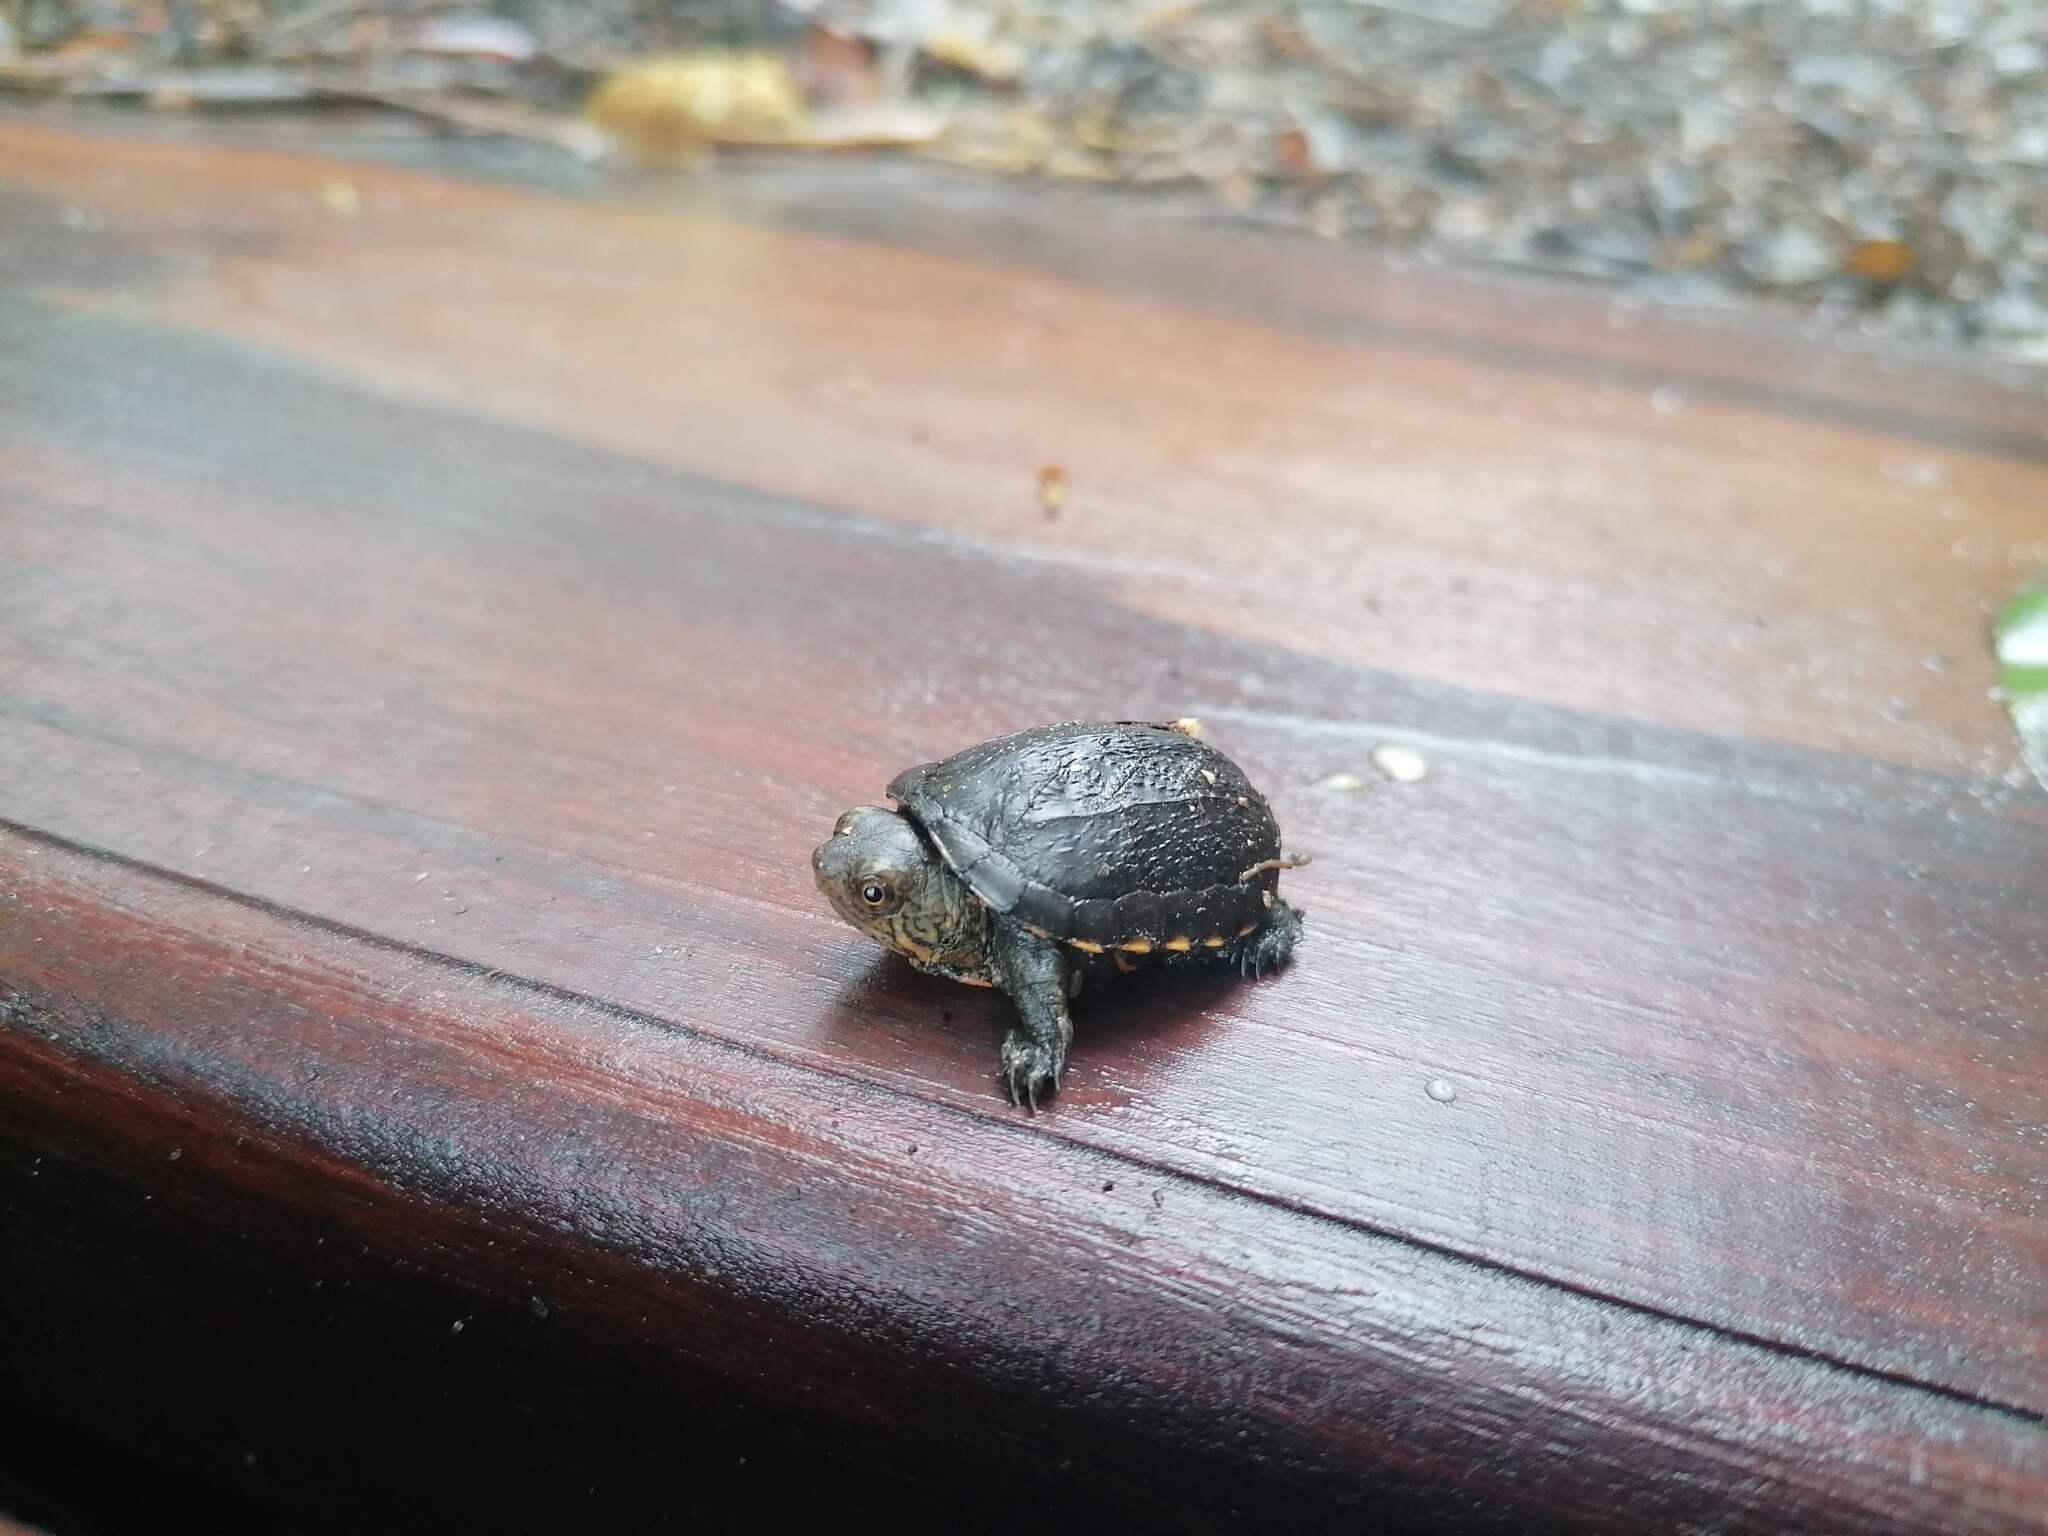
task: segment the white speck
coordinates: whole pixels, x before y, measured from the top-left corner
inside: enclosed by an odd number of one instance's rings
[[[309,873],[312,871],[312,867],[309,863],[301,866],[301,873]]]
[[[323,183],[318,191],[319,200],[332,212],[341,217],[353,219],[361,210],[361,196],[354,183],[342,178],[334,178]]]
[[[1425,1086],[1426,1095],[1435,1102],[1448,1104],[1456,1100],[1456,1087],[1446,1078],[1432,1078]]]
[[[181,1148],[172,1148],[168,1155],[169,1161],[176,1161],[181,1159],[183,1154]]]
[[[1945,479],[1945,470],[1939,462],[1931,459],[1887,459],[1880,464],[1881,473],[1888,479],[1919,487],[1933,487],[1941,485]]]
[[[1680,414],[1687,407],[1688,399],[1684,392],[1675,385],[1658,385],[1651,393],[1649,399],[1652,408],[1658,415],[1673,416]]]
[[[1373,764],[1389,779],[1398,783],[1414,783],[1426,778],[1429,764],[1421,754],[1405,747],[1388,744],[1376,748],[1372,754]]]
[[[466,1324],[466,1319],[457,1319],[452,1323],[450,1331],[453,1334],[459,1334],[464,1331]]]
[[[414,875],[414,883],[418,883],[424,881],[429,877],[427,871],[423,870]]]
[[[1205,768],[1200,770],[1201,775],[1209,784],[1214,785],[1217,781],[1217,776],[1214,771]]]
[[[1366,787],[1366,781],[1356,775],[1348,773],[1335,773],[1321,781],[1317,787],[1329,790],[1343,792],[1353,792]]]

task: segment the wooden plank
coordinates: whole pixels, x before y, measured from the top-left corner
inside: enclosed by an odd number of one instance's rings
[[[873,967],[811,891],[806,854],[841,805],[876,796],[891,769],[1024,720],[1096,712],[1204,713],[1277,795],[1291,836],[1324,860],[1301,884],[1324,959],[1285,984],[1202,999],[1222,1027],[1170,1073],[1122,1066],[1118,1026],[1090,1036],[1068,1102],[1121,1106],[1058,1130],[1572,1283],[2034,1408],[2043,1396],[2042,1317],[2028,1207],[2040,1170],[2027,1024],[2042,999],[2048,831],[2027,807],[2001,817],[1977,787],[1809,754],[1775,754],[1388,680],[1149,620],[1053,572],[675,478],[646,490],[645,467],[301,382],[180,344],[169,357],[92,325],[92,352],[138,392],[179,405],[155,420],[96,411],[93,376],[61,372],[19,408],[30,473],[14,479],[20,653],[9,743],[22,821],[372,931],[397,931],[471,961],[678,1016],[813,1062],[854,1050],[901,1087],[988,1109],[989,999],[946,1001],[977,1026],[946,1041],[819,1038],[818,998]],[[1424,732],[1439,775],[1405,799],[1314,792],[1388,731]],[[1466,1105],[1447,1116],[1419,1090],[1445,1072],[1466,1083]],[[737,1016],[714,999],[737,964],[758,996]],[[1018,646],[1018,615],[1064,638],[1061,651]],[[82,510],[64,492],[86,475],[116,509]],[[889,651],[899,634],[926,637],[909,666]]]
[[[1424,333],[1387,338],[1336,307],[1327,256],[1293,246],[1198,248],[1166,302],[1052,273],[957,254],[967,239],[943,210],[895,220],[890,246],[828,232],[855,192],[780,199],[785,220],[822,201],[823,233],[726,215],[715,183],[659,210],[542,198],[522,191],[353,166],[359,215],[340,219],[319,198],[335,166],[303,157],[102,141],[14,126],[5,141],[13,184],[129,230],[131,258],[159,264],[146,303],[157,318],[261,342],[414,399],[458,405],[813,502],[937,528],[1120,584],[1125,601],[1159,616],[1404,674],[1749,737],[1764,736],[1992,779],[2018,769],[2008,734],[1985,700],[1984,616],[2048,543],[2037,492],[2048,419],[2039,402],[1940,373],[1888,378],[1867,360],[1831,355],[1795,373],[1776,344],[1737,369],[1724,333],[1660,329],[1652,338],[1667,373],[1612,355],[1605,305],[1549,295],[1513,308],[1465,284],[1361,274],[1345,292],[1376,293]],[[1048,526],[1032,491],[1045,460],[1070,468],[1071,514]],[[1497,346],[1478,354],[1433,317],[1477,305]],[[1924,431],[1946,396],[1966,404],[1988,431]],[[1527,353],[1561,360],[1577,335],[1592,366],[1532,373]],[[1789,377],[1807,413],[1787,413]]]
[[[1113,1486],[1135,1450],[1198,1446],[1211,1463],[1191,1489],[1281,1511],[1306,1488],[1402,1517],[1635,1530],[1712,1517],[1723,1528],[2014,1530],[2038,1516],[2038,1436],[2010,1415],[1631,1312],[1040,1134],[1018,1117],[977,1117],[817,1069],[791,1067],[660,1019],[586,1004],[10,836],[0,850],[12,911],[0,941],[11,997],[0,1085],[31,1145],[71,1156],[86,1141],[144,1197],[246,1213],[272,1203],[321,1213],[352,1241],[422,1255],[479,1286],[494,1329],[468,1346],[491,1351],[507,1331],[489,1298],[552,1297],[565,1313],[767,1401],[862,1424],[883,1404],[921,1458],[938,1465],[995,1437],[1024,1477],[1049,1469]],[[673,1425],[656,1421],[631,1434],[656,1439],[675,1461]]]
[[[10,822],[294,915],[251,952],[321,923],[408,947],[351,963],[378,998],[449,962],[677,1027],[800,1084],[842,1082],[868,1128],[932,1121],[963,1157],[1081,1158],[1395,1247],[1431,1276],[1475,1267],[1513,1308],[1592,1307],[1509,1334],[1591,1342],[1611,1314],[1732,1358],[1798,1362],[1800,1390],[1959,1412],[1986,1437],[1943,1485],[1977,1519],[2010,1521],[2047,1394],[2038,1021],[2048,994],[2048,799],[2026,786],[1979,679],[1981,608],[2039,539],[2048,470],[2023,449],[2028,404],[1979,382],[1926,407],[1834,359],[1796,381],[1841,409],[1788,410],[1784,376],[1721,332],[1597,333],[1530,398],[1531,357],[1570,351],[1548,305],[1519,332],[1488,290],[1355,268],[1355,287],[1443,332],[1469,291],[1493,341],[1316,333],[1245,298],[1207,238],[1181,237],[1170,302],[1034,245],[999,262],[968,225],[898,220],[888,244],[849,240],[845,198],[775,227],[758,196],[651,210],[283,156],[100,139],[0,124],[0,498],[0,776]],[[1027,720],[1091,713],[1203,714],[1320,862],[1290,881],[1313,924],[1302,967],[1270,985],[1131,989],[1092,1006],[1061,1103],[1024,1132],[990,1091],[999,1002],[909,977],[831,922],[808,884],[810,844],[900,766]],[[1870,1463],[1850,1416],[1828,1412],[1804,1442],[1688,1450],[1687,1480],[1725,1453],[1766,1479],[1834,1444],[1800,1497],[1911,1527],[1914,1449]],[[46,1011],[92,993],[128,939],[83,918],[67,964],[12,950]],[[1314,787],[1388,739],[1419,745],[1435,766],[1422,786],[1359,796]],[[1341,301],[1323,253],[1237,245],[1273,291]],[[1710,406],[1617,405],[1614,364],[1719,380]],[[1665,1434],[1577,1376],[1555,1387],[1619,1446]],[[508,1003],[463,981],[431,1027],[486,1036]],[[65,868],[56,885],[155,918],[165,895]],[[362,1112],[344,1095],[293,1134],[331,1159]],[[1068,463],[1077,495],[1049,524],[1028,490],[1040,456]],[[192,1027],[110,994],[135,1046]],[[1362,1439],[1314,1465],[1356,1487],[1387,1450]],[[337,174],[358,180],[363,219],[339,220],[312,193]],[[1397,1378],[1339,1353],[1367,1375],[1375,1413]],[[1552,495],[1573,464],[1599,482]]]

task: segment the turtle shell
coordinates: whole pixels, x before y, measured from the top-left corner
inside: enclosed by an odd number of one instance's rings
[[[1049,725],[1003,736],[898,775],[888,789],[987,907],[1087,951],[1115,948],[1134,953],[1220,946],[1257,927],[1271,901],[1279,870],[1262,866],[1280,857],[1280,830],[1264,797],[1229,758],[1176,727],[1132,721]]]

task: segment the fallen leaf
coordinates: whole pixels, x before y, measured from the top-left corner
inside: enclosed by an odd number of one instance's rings
[[[865,106],[878,100],[882,93],[882,82],[873,47],[865,38],[816,23],[808,28],[799,47],[793,67],[797,81],[811,101],[842,107]]]
[[[1040,170],[1059,147],[1059,130],[1051,118],[1039,109],[1020,107],[993,112],[970,112],[955,114],[929,152],[933,158],[997,174],[1022,174]]]
[[[2044,788],[2048,788],[2048,570],[2043,570],[2000,611],[1993,623],[1993,645],[1999,665],[1999,690],[2019,738],[2022,754]]]
[[[255,66],[226,66],[191,69],[169,69],[138,74],[123,72],[72,79],[67,93],[77,98],[111,100],[138,99],[154,107],[178,110],[217,105],[288,105],[316,100],[322,94],[298,72]]]
[[[540,52],[533,34],[517,21],[484,13],[471,12],[425,17],[399,35],[399,44],[405,51],[448,57],[486,59],[515,65],[531,63]]]
[[[570,115],[508,99],[493,99],[451,92],[383,90],[353,88],[325,93],[338,99],[374,103],[464,132],[505,137],[555,146],[585,161],[597,161],[605,156],[607,137],[600,127]]]
[[[1316,171],[1307,134],[1299,127],[1285,129],[1274,137],[1273,162],[1277,174],[1302,180],[1311,177]]]
[[[1916,253],[1909,243],[1895,239],[1874,239],[1861,241],[1851,248],[1843,260],[1843,268],[1846,273],[1883,285],[1895,284],[1912,275],[1917,265]]]
[[[785,61],[772,54],[706,53],[648,59],[616,71],[597,86],[585,110],[629,156],[645,166],[686,165],[701,161],[712,143],[785,143],[805,118],[804,104]]]
[[[935,143],[947,127],[944,115],[938,110],[907,102],[880,102],[865,106],[824,109],[789,130],[755,139],[735,137],[727,142],[823,149],[866,149],[919,148]]]
[[[927,36],[920,46],[924,55],[935,62],[974,76],[991,85],[1009,85],[1015,82],[1022,70],[1023,56],[1019,49],[995,39],[956,29],[944,29]]]

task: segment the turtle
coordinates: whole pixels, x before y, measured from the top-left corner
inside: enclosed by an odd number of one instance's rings
[[[1067,721],[1015,731],[899,774],[885,791],[893,806],[860,806],[845,812],[812,857],[816,882],[840,918],[925,972],[1005,992],[1019,1016],[1000,1049],[1001,1082],[1011,1102],[1032,1112],[1058,1088],[1072,1036],[1070,1001],[1088,984],[1147,966],[1219,963],[1256,976],[1286,966],[1303,932],[1302,914],[1278,896],[1279,873],[1308,861],[1283,857],[1280,830],[1267,801],[1234,762],[1201,739],[1198,722]]]

